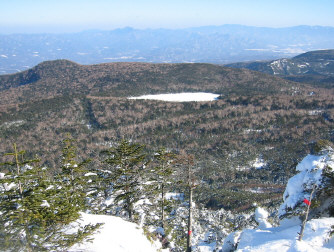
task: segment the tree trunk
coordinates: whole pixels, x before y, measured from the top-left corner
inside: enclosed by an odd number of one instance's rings
[[[17,172],[18,177],[20,174],[20,168],[19,159],[18,157],[19,153],[18,153],[16,144],[15,143],[13,144],[14,150],[15,159]],[[23,191],[21,181],[19,181],[19,188],[20,196],[22,199]]]
[[[132,221],[133,221],[133,211],[132,206],[129,205],[128,208],[129,220]]]
[[[188,177],[189,195],[189,205],[188,222],[188,228],[187,245],[187,252],[191,252],[192,250],[191,238],[192,232],[192,199],[193,189],[192,184],[191,171],[189,163],[188,166]]]
[[[161,191],[162,195],[161,210],[161,227],[164,228],[165,215],[164,210],[164,184],[162,184],[161,187],[162,188]]]
[[[311,204],[312,198],[312,196],[314,192],[316,186],[314,185],[312,189],[312,191],[310,195],[310,199],[309,202],[310,202],[307,207],[307,209],[304,220],[301,226],[301,230],[300,231],[298,240],[301,241],[302,239],[305,227],[308,217]]]
[[[187,245],[187,252],[191,252],[192,251],[191,247],[192,247],[191,239],[192,231],[192,196],[193,192],[192,187],[190,184],[189,191],[189,205],[188,228]]]

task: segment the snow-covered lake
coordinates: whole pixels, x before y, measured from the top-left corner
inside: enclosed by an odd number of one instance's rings
[[[172,102],[188,102],[197,101],[197,102],[204,101],[212,101],[217,99],[220,95],[219,94],[200,92],[193,93],[187,92],[183,93],[178,93],[162,94],[150,95],[146,95],[135,97],[129,97],[129,99],[143,99],[156,100]]]

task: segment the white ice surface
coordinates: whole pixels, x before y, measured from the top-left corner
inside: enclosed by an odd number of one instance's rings
[[[197,93],[177,93],[165,94],[149,95],[145,95],[137,97],[129,97],[129,99],[143,99],[156,100],[174,102],[181,102],[202,101],[211,101],[216,100],[219,96],[218,94],[199,92]]]

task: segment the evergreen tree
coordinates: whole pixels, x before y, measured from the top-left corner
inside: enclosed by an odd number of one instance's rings
[[[55,187],[52,188],[53,197],[51,202],[55,208],[54,214],[52,218],[61,224],[55,223],[53,233],[58,234],[58,242],[57,246],[64,247],[69,247],[75,244],[83,241],[89,239],[89,236],[102,225],[101,223],[94,225],[79,226],[76,232],[69,234],[62,233],[63,227],[79,219],[80,217],[80,211],[87,210],[86,197],[90,187],[88,174],[89,170],[86,166],[91,160],[86,160],[79,162],[77,160],[76,147],[74,144],[75,141],[69,135],[63,142],[64,147],[62,151],[61,172],[56,176],[55,183]]]
[[[110,214],[115,205],[109,204],[108,200],[112,195],[112,179],[110,175],[110,171],[102,169],[99,167],[86,174],[87,177],[89,177],[90,181],[87,193],[87,200],[89,205],[89,209],[92,213],[99,214]]]
[[[63,142],[64,147],[62,151],[61,172],[57,177],[58,182],[64,190],[62,190],[63,198],[66,202],[70,205],[73,212],[73,218],[75,219],[79,217],[79,211],[85,210],[86,206],[86,195],[90,185],[88,184],[89,178],[85,175],[89,173],[89,169],[85,166],[91,161],[89,160],[85,160],[79,163],[76,159],[76,147],[74,144],[75,141],[69,135]]]
[[[173,242],[175,251],[191,251],[192,247],[193,229],[194,224],[193,221],[193,190],[196,185],[195,176],[193,172],[194,160],[194,156],[183,151],[179,155],[170,157],[166,152],[167,158],[162,152],[157,154],[160,160],[160,166],[157,170],[159,171],[160,183],[166,182],[165,185],[171,183],[173,184],[173,189],[177,188],[185,193],[179,195],[181,201],[175,200],[173,203],[172,210],[166,219],[164,228],[165,234],[169,236],[171,241]],[[187,197],[188,204],[185,204],[183,196]],[[167,168],[167,173],[163,177],[164,172],[161,172]],[[169,164],[162,169],[162,163]],[[168,176],[171,171],[174,176]],[[169,169],[175,168],[175,172]],[[154,181],[151,185],[155,185]],[[162,193],[160,189],[158,193]],[[154,175],[155,170],[154,168],[153,173]],[[174,160],[171,163],[170,160]]]
[[[193,170],[194,162],[194,155],[188,154],[184,152],[179,155],[178,161],[185,169],[184,173],[180,176],[184,177],[183,181],[185,181],[183,183],[185,187],[188,192],[188,203],[189,201],[188,212],[187,233],[187,239],[186,250],[187,252],[191,252],[192,251],[192,247],[193,225],[193,191],[196,186],[196,182]]]
[[[127,213],[130,220],[134,221],[134,204],[141,199],[143,193],[142,190],[142,173],[145,166],[145,160],[146,156],[143,152],[144,146],[136,143],[131,143],[127,140],[123,140],[116,146],[104,152],[109,156],[104,160],[108,165],[109,172],[105,172],[105,176],[112,181],[112,189],[115,196],[115,203],[121,204]]]
[[[84,227],[78,227],[77,232],[67,233],[65,231],[68,225],[79,218],[79,210],[83,209],[81,202],[77,199],[77,195],[67,187],[67,174],[60,173],[55,180],[46,174],[46,168],[31,166],[39,160],[24,160],[24,151],[18,151],[14,143],[14,152],[5,154],[14,160],[3,163],[6,174],[2,173],[1,185],[2,195],[0,199],[1,224],[0,247],[6,251],[54,251],[63,250],[70,247],[76,243],[85,240],[99,225],[88,225]]]
[[[175,179],[172,176],[174,171],[173,167],[176,157],[176,155],[172,153],[167,151],[163,148],[161,148],[155,153],[154,158],[154,166],[149,175],[147,189],[149,191],[149,195],[153,196],[153,200],[157,201],[160,220],[160,225],[163,229],[165,225],[165,212],[166,208],[170,207],[170,202],[166,198],[166,193],[168,189],[171,185],[175,183]],[[158,200],[155,199],[158,198]]]
[[[32,251],[35,245],[33,237],[39,230],[39,220],[35,218],[36,214],[35,211],[39,209],[41,202],[38,202],[38,196],[32,193],[38,188],[39,175],[38,173],[39,169],[35,169],[30,165],[39,161],[37,160],[25,160],[24,157],[25,151],[18,151],[16,144],[13,145],[14,151],[13,153],[7,153],[4,155],[13,159],[5,162],[0,165],[5,166],[6,173],[2,173],[1,186],[1,193],[0,206],[1,218],[0,223],[1,227],[0,244],[1,248],[11,251],[18,251],[23,249],[26,251]]]

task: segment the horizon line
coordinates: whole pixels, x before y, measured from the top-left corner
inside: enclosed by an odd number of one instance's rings
[[[218,25],[212,24],[214,25],[193,26],[177,28],[170,28],[164,27],[152,28],[148,27],[142,28],[130,26],[125,26],[114,28],[109,29],[105,28],[81,28],[77,27],[77,28],[73,27],[71,31],[61,31],[65,27],[56,25],[51,27],[53,27],[57,29],[56,31],[52,31],[51,32],[52,28],[48,31],[41,31],[48,27],[46,26],[37,26],[33,27],[29,26],[29,28],[26,26],[15,26],[15,29],[22,30],[27,30],[25,31],[12,31],[14,32],[6,31],[2,31],[2,29],[9,30],[12,28],[10,27],[0,26],[0,35],[18,35],[25,34],[23,35],[36,34],[69,34],[86,32],[95,31],[102,31],[100,32],[123,30],[135,30],[139,31],[152,30],[164,30],[177,31],[193,29],[206,28],[215,27],[217,28],[225,26],[234,26],[264,29],[285,29],[301,27],[320,28],[334,28],[334,26],[326,25],[297,25],[276,27],[268,26],[236,24],[224,24]],[[40,31],[32,31],[35,29]]]

